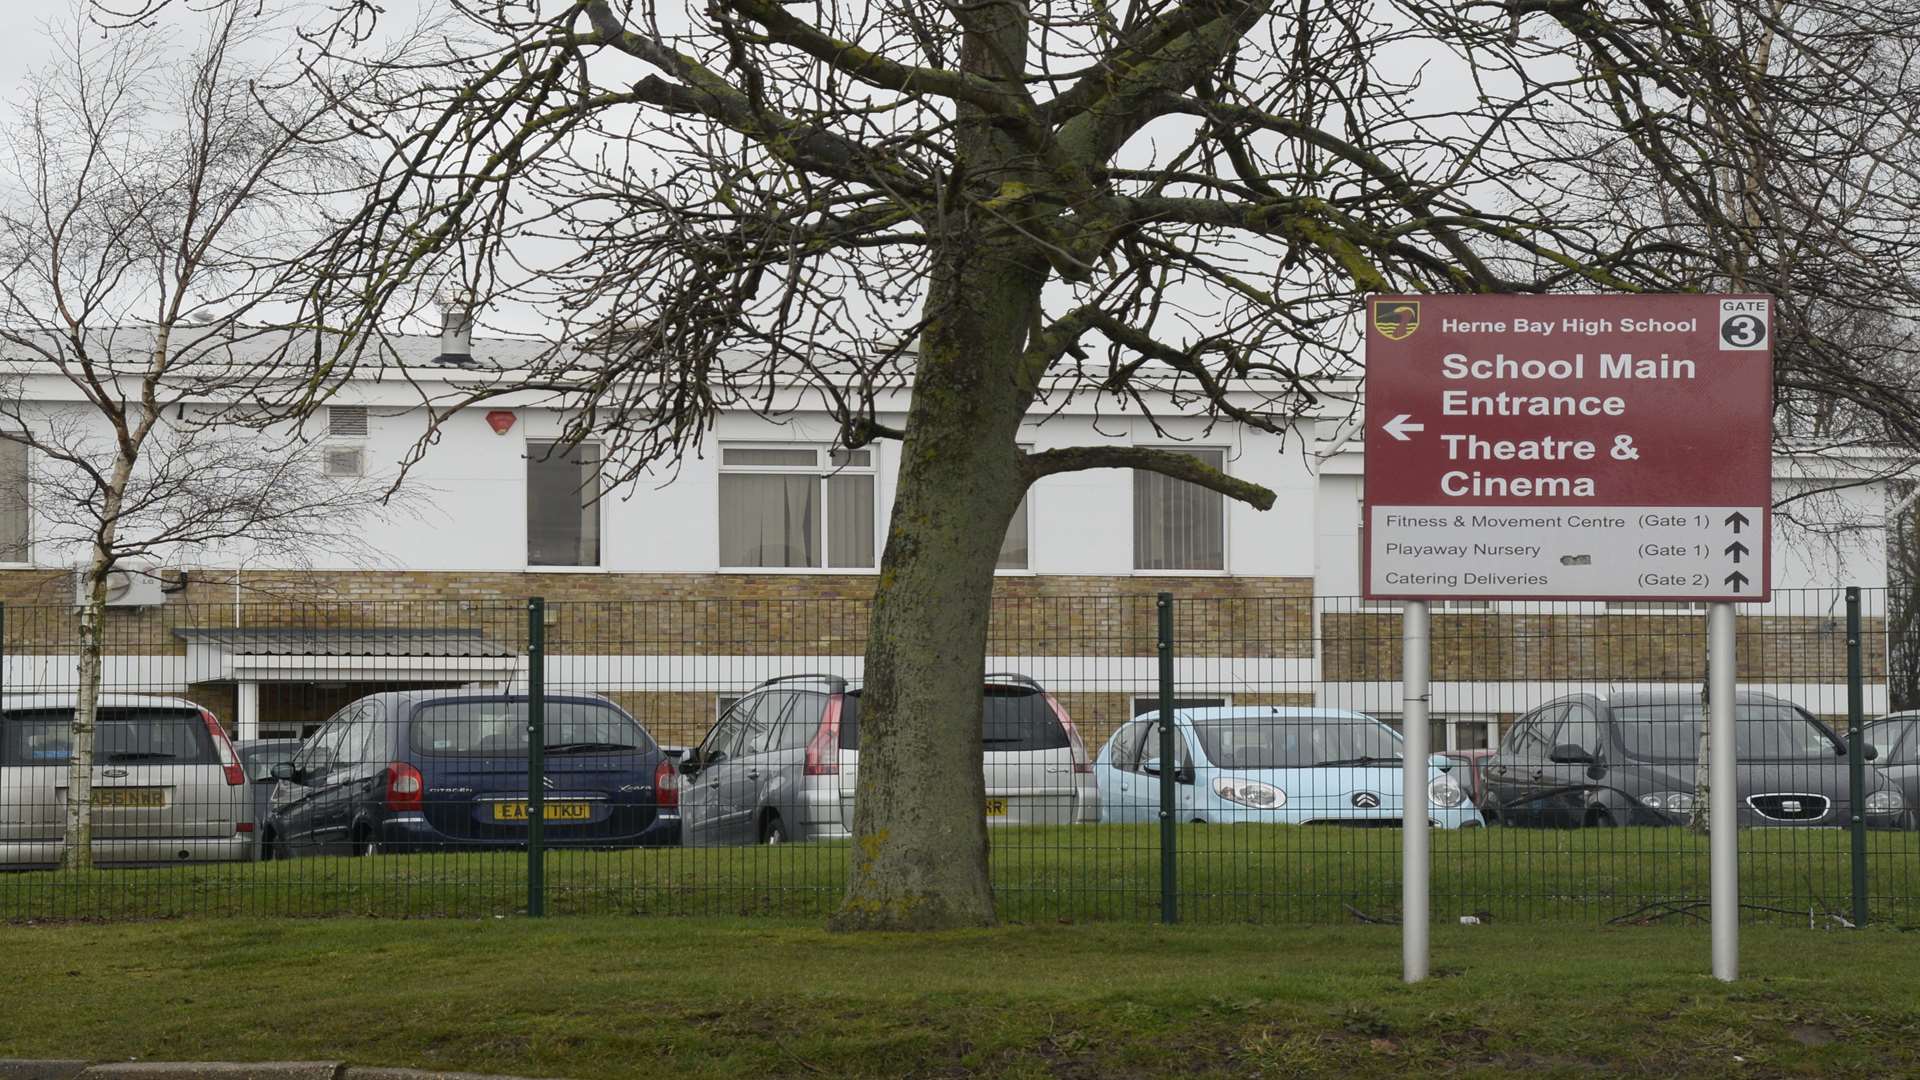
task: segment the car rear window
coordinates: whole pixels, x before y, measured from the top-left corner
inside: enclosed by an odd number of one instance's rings
[[[525,756],[528,750],[528,703],[524,700],[483,699],[426,704],[414,710],[410,732],[411,745],[417,752],[434,755]],[[652,752],[658,747],[641,725],[611,705],[586,702],[548,701],[544,711],[544,745],[549,753],[595,753]]]
[[[1065,749],[1071,746],[1065,728],[1049,706],[1044,693],[1027,687],[987,686],[983,705],[982,749],[991,752],[1011,752]],[[860,710],[858,689],[845,693],[840,718],[840,744],[843,749],[858,749],[859,743]]]
[[[196,710],[186,709],[109,707],[98,710],[95,734],[94,762],[101,764],[220,764],[205,722]],[[15,710],[0,716],[0,765],[47,765],[67,763],[71,755],[73,709]]]

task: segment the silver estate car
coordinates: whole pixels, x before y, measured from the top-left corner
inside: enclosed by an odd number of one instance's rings
[[[820,840],[850,836],[859,763],[860,691],[836,676],[804,675],[768,680],[733,703],[703,740],[682,759],[682,844],[698,846]],[[1021,674],[986,675],[982,723],[986,821],[991,825],[1092,823],[1100,818],[1091,758],[1067,713],[1039,683]]]
[[[254,804],[244,771],[226,734],[212,714],[189,701],[164,696],[103,694],[99,700],[93,775],[93,861],[98,865],[136,865],[245,860],[253,857]],[[74,696],[69,694],[8,694],[0,702],[0,868],[17,869],[57,866],[63,851]]]

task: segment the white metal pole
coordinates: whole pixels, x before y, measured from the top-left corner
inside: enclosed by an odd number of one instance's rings
[[[1729,603],[1712,603],[1708,615],[1708,708],[1710,887],[1712,969],[1715,979],[1732,982],[1738,975],[1739,904],[1735,712],[1736,650],[1734,607]]]
[[[1429,968],[1429,875],[1430,871],[1428,802],[1429,712],[1429,607],[1427,601],[1415,600],[1404,603],[1402,680],[1403,686],[1403,887],[1402,910],[1403,946],[1403,981],[1411,983],[1426,979]]]

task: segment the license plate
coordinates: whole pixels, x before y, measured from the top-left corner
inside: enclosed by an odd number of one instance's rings
[[[165,794],[162,788],[123,788],[95,787],[92,792],[92,802],[95,807],[161,808],[165,806]]]
[[[582,802],[548,802],[543,804],[543,821],[585,821],[591,817],[591,804]],[[526,822],[530,817],[528,804],[524,802],[502,802],[493,804],[493,820]]]
[[[1008,814],[1008,800],[1004,798],[986,798],[985,803],[985,812],[987,817],[1002,817]]]

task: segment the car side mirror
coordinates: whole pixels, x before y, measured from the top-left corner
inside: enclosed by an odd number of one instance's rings
[[[289,762],[281,762],[273,765],[267,774],[273,779],[297,783],[301,782],[301,771]]]
[[[1143,760],[1140,767],[1142,772],[1148,775],[1158,776],[1160,773],[1160,763],[1158,758]]]
[[[1549,761],[1558,764],[1585,764],[1590,765],[1596,763],[1597,759],[1591,752],[1584,748],[1573,744],[1563,744],[1554,747],[1549,755]]]
[[[1862,756],[1865,761],[1874,761],[1880,756],[1880,752],[1876,746],[1870,743],[1865,743],[1862,747]]]

